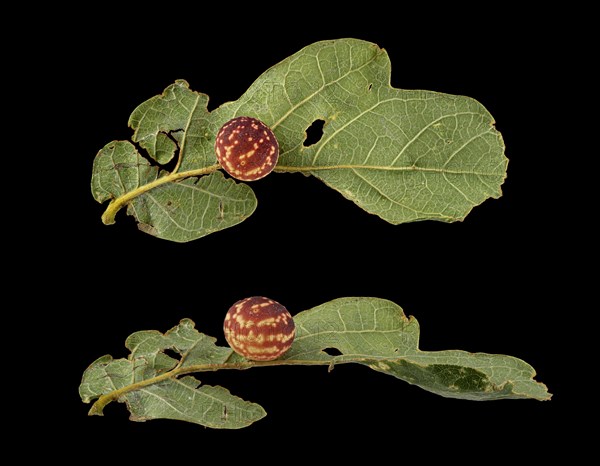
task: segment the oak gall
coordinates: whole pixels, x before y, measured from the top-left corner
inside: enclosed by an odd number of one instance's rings
[[[224,332],[226,340],[234,351],[247,359],[257,361],[268,361],[277,359],[289,350],[295,337],[295,324],[291,315],[283,305],[271,299],[264,297],[256,296],[243,299],[233,304],[227,313],[224,322]]]
[[[222,168],[234,178],[245,181],[253,181],[265,177],[273,170],[277,162],[279,154],[279,147],[278,142],[273,132],[268,126],[258,119],[246,116],[239,116],[228,121],[218,131],[215,142],[215,153]]]

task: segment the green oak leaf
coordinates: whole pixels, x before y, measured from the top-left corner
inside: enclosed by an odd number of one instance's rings
[[[253,213],[257,202],[249,186],[215,174],[220,169],[214,153],[214,138],[220,126],[233,117],[243,115],[259,118],[272,128],[279,141],[280,157],[275,172],[301,172],[318,178],[366,211],[394,224],[431,219],[448,222],[463,220],[473,208],[487,199],[500,197],[508,162],[504,154],[504,143],[489,112],[472,98],[428,91],[396,89],[390,86],[391,64],[387,52],[373,43],[355,39],[339,39],[313,43],[265,71],[237,101],[227,102],[211,112],[207,110],[208,96],[191,90],[185,80],[179,80],[136,108],[128,122],[133,131],[132,142],[112,141],[97,154],[92,173],[92,193],[98,202],[111,201],[102,217],[105,224],[114,223],[116,213],[125,205],[144,231],[161,238],[181,242],[193,240],[239,223]],[[324,122],[322,137],[313,145],[306,145],[307,131],[318,119]],[[202,179],[211,178],[210,189],[200,186]]]
[[[284,358],[296,360],[320,360],[335,364],[351,361],[358,362],[378,371],[389,374],[434,393],[447,397],[466,399],[531,398],[542,400],[549,398],[546,387],[532,379],[536,373],[531,366],[520,359],[510,356],[452,350],[430,352],[418,350],[419,325],[413,317],[407,318],[400,307],[393,302],[377,298],[340,298],[299,314],[294,319],[299,332],[294,344]],[[341,352],[341,356],[331,356],[322,350],[327,348],[334,348]]]
[[[202,385],[199,380],[188,374],[225,369],[248,369],[254,367],[282,365],[322,365],[331,369],[340,364],[356,363],[392,376],[440,396],[471,400],[525,399],[547,400],[551,397],[545,385],[534,380],[535,370],[527,363],[513,356],[476,353],[454,350],[429,352],[418,349],[419,326],[415,318],[406,316],[400,306],[388,300],[369,297],[352,297],[337,299],[295,315],[296,337],[290,350],[280,358],[272,361],[250,362],[228,348],[215,345],[216,339],[197,332],[191,319],[184,319],[175,327],[163,334],[157,331],[141,331],[133,334],[125,341],[130,353],[127,359],[114,359],[109,355],[99,358],[85,370],[79,389],[82,400],[87,403],[95,400],[89,415],[102,415],[104,406],[115,400],[126,403],[134,422],[160,418],[187,421],[214,428],[243,428],[267,415],[261,406],[234,396],[223,387]],[[173,350],[179,358],[168,355],[165,350]],[[329,355],[333,347],[339,354]]]
[[[102,395],[113,393],[118,400],[126,403],[131,415],[131,420],[142,421],[161,418],[187,421],[214,428],[243,428],[267,415],[261,406],[247,402],[233,395],[223,387],[203,385],[192,376],[172,378],[169,371],[182,370],[190,364],[200,364],[207,365],[224,363],[231,354],[232,350],[215,345],[216,340],[196,331],[191,320],[183,319],[180,324],[164,334],[157,331],[143,331],[132,334],[126,341],[126,346],[131,352],[128,359],[114,359],[109,355],[99,358],[86,370],[79,390],[82,401],[87,402]],[[103,406],[95,403],[89,414],[102,415]],[[178,361],[164,353],[168,349],[174,350],[182,356]],[[137,386],[134,390],[127,388]]]
[[[186,177],[175,183],[163,184],[165,175],[140,155],[132,143],[125,141],[115,141],[105,146],[95,158],[92,185],[94,197],[101,202],[115,197],[121,200],[127,199],[127,211],[137,219],[140,230],[162,238],[167,238],[177,242],[185,242],[230,227],[243,221],[253,213],[257,204],[253,191],[246,184],[240,184],[216,171],[201,177]],[[141,189],[145,190],[152,185],[156,186],[146,191],[143,195],[132,195]]]

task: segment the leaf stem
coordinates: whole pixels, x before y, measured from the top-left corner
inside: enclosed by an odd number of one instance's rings
[[[176,369],[174,370],[155,377],[131,384],[101,396],[98,399],[92,406],[87,415],[102,415],[102,412],[105,406],[127,393],[133,391],[137,390],[146,386],[154,384],[173,377],[173,373]]]
[[[413,165],[409,166],[396,166],[374,165],[348,164],[341,164],[337,165],[329,165],[295,166],[275,165],[274,172],[311,172],[328,170],[349,169],[379,170],[384,171],[407,171],[441,173],[452,174],[465,175],[465,174],[481,176],[495,176],[499,175],[492,172],[483,172],[456,170],[442,168],[426,167],[422,167]]]
[[[107,225],[115,223],[115,217],[117,212],[137,197],[157,187],[170,182],[174,182],[191,177],[205,175],[213,172],[222,167],[218,163],[210,166],[199,169],[180,172],[174,172],[139,187],[112,200],[105,211],[102,216],[102,222]],[[319,166],[293,166],[277,165],[274,169],[275,172],[283,173],[286,172],[312,172],[324,170],[347,169],[363,169],[393,171],[415,171],[449,173],[463,174],[465,172],[412,166],[402,167],[378,166],[370,166],[351,164],[339,164],[341,165]],[[495,175],[492,173],[481,173],[469,172],[472,174],[483,176]]]
[[[215,164],[210,166],[199,169],[180,172],[174,172],[162,177],[158,178],[154,181],[141,186],[119,197],[112,200],[105,211],[102,216],[102,222],[107,225],[115,223],[115,217],[118,211],[134,199],[139,196],[157,187],[166,183],[178,181],[185,178],[204,175],[213,172],[220,168],[220,164]]]
[[[302,360],[280,359],[269,361],[242,361],[233,363],[211,364],[193,365],[182,367],[178,365],[170,371],[145,380],[128,385],[101,396],[97,399],[89,410],[88,415],[103,415],[103,410],[105,406],[130,392],[173,378],[190,373],[214,371],[225,369],[237,369],[241,370],[256,367],[288,365],[325,365],[330,366],[334,365],[334,360]],[[356,362],[356,360],[341,360],[336,363],[343,363]]]

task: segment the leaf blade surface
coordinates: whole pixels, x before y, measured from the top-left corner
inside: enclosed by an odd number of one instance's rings
[[[407,317],[400,306],[389,300],[370,297],[348,297],[336,299],[295,315],[296,337],[290,350],[277,360],[256,362],[248,361],[228,348],[216,345],[216,339],[198,332],[190,319],[184,319],[175,327],[163,334],[155,330],[135,332],[125,342],[131,353],[128,358],[115,360],[109,355],[101,357],[89,366],[84,373],[79,389],[82,400],[87,403],[97,399],[89,413],[101,416],[104,405],[115,400],[126,403],[134,420],[141,421],[160,418],[182,420],[216,428],[239,428],[247,426],[267,415],[262,407],[233,395],[223,387],[202,385],[199,380],[188,374],[227,369],[245,369],[274,365],[323,365],[333,369],[337,365],[354,363],[397,378],[443,397],[471,400],[527,399],[546,400],[552,398],[545,385],[535,380],[535,370],[526,362],[516,357],[501,354],[473,353],[459,350],[423,351],[419,349],[420,326],[414,317]],[[167,354],[168,349],[174,351],[179,357]]]
[[[386,51],[375,44],[357,39],[339,39],[311,44],[273,66],[261,75],[238,100],[226,103],[211,112],[207,110],[208,96],[189,89],[187,82],[179,79],[162,93],[139,105],[132,113],[129,123],[133,130],[132,143],[115,140],[98,153],[93,169],[92,191],[97,202],[112,200],[102,221],[113,224],[116,211],[126,204],[143,231],[171,241],[190,241],[238,224],[255,211],[256,200],[250,187],[240,183],[236,189],[236,206],[244,206],[242,214],[237,209],[228,217],[228,209],[216,209],[209,196],[199,197],[190,188],[189,178],[210,176],[219,168],[214,151],[214,137],[221,125],[233,117],[244,115],[259,118],[273,129],[278,139],[281,153],[276,172],[300,172],[314,176],[366,211],[394,224],[424,220],[451,222],[463,220],[473,208],[488,199],[500,197],[508,163],[501,134],[495,129],[493,118],[483,106],[472,98],[429,91],[396,89],[390,85],[391,63]],[[315,144],[306,144],[306,130],[318,119],[324,122],[322,137]],[[207,207],[215,214],[225,216],[226,221],[205,223],[197,221]],[[231,188],[219,177],[221,192]],[[116,146],[120,150],[117,157],[110,153]],[[182,218],[196,221],[179,223]]]

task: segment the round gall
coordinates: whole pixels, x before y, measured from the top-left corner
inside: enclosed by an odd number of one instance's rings
[[[292,316],[283,305],[271,299],[258,296],[243,299],[237,302],[228,310],[224,322],[224,332],[226,340],[234,351],[247,359],[257,361],[270,361],[278,358],[288,351],[292,344],[295,336],[295,326]]]
[[[273,170],[277,162],[279,154],[279,147],[277,139],[270,128],[258,119],[246,116],[240,116],[230,120],[223,125],[217,134],[215,142],[215,153],[222,168],[234,178],[245,181],[253,181],[265,177]]]

